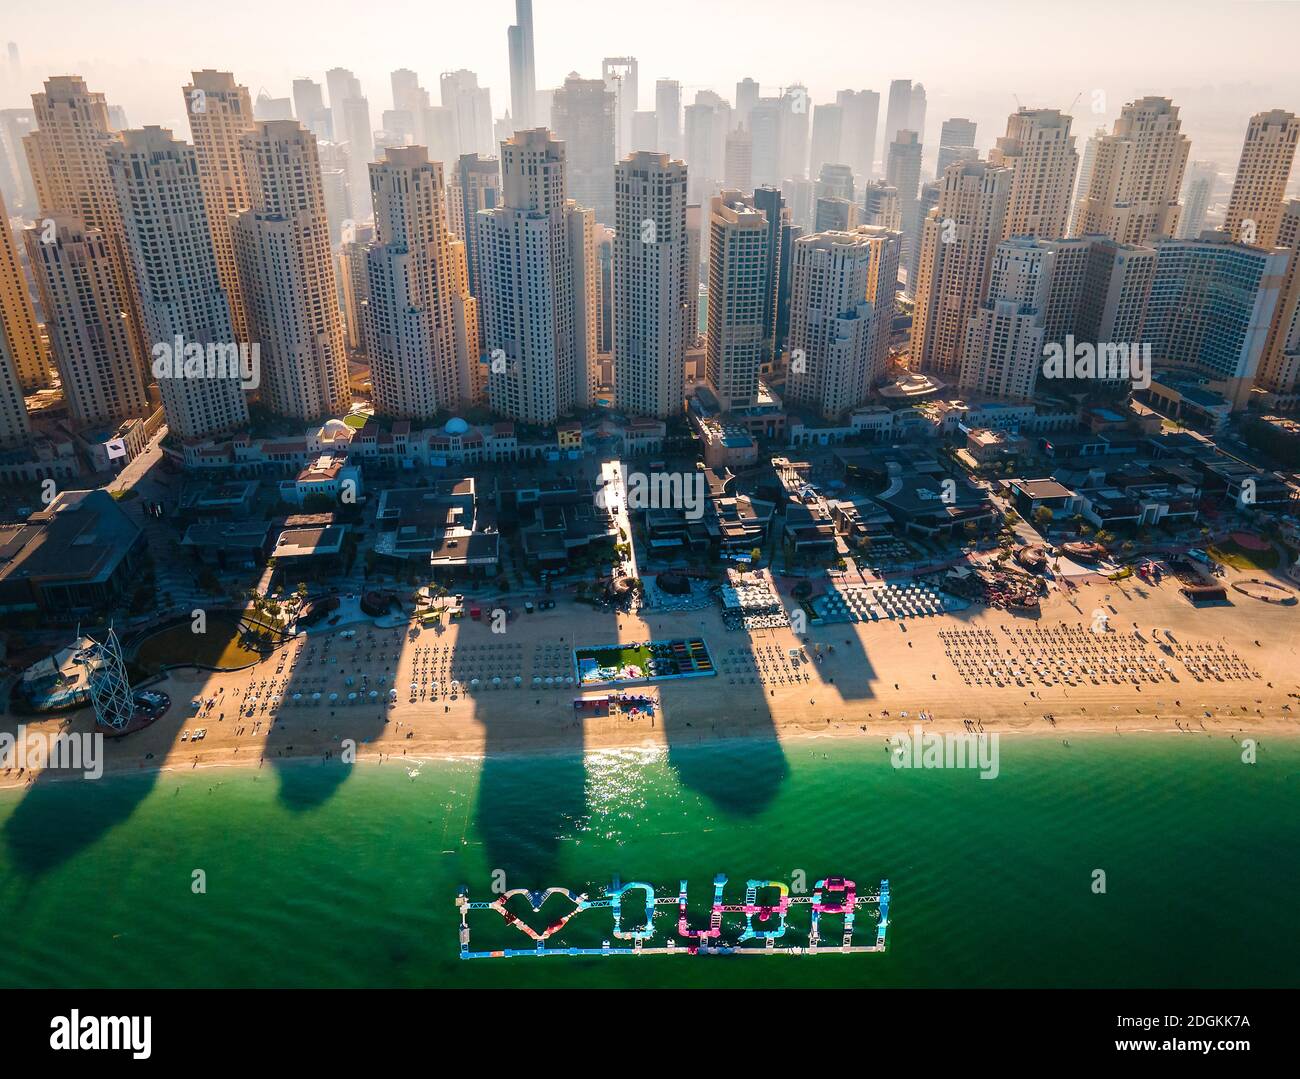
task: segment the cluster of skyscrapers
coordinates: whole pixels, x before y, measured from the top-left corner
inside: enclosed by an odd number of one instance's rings
[[[1020,108],[981,158],[973,121],[954,117],[941,123],[935,179],[923,183],[926,90],[906,79],[890,83],[882,129],[880,93],[847,89],[818,104],[799,83],[767,93],[751,78],[736,84],[733,101],[706,89],[685,105],[680,83],[660,78],[644,111],[635,57],[605,58],[598,78],[569,74],[554,91],[537,89],[530,0],[520,0],[509,34],[510,112],[494,121],[489,93],[468,70],[441,74],[437,106],[412,70],[395,71],[379,128],[357,78],[342,68],[293,82],[291,98],[252,97],[230,72],[196,71],[182,94],[191,142],[159,127],[121,130],[105,98],[74,75],[49,78],[28,109],[0,111],[0,444],[17,448],[31,439],[24,397],[57,382],[75,425],[109,427],[161,408],[172,434],[187,442],[231,436],[248,427],[250,399],[273,415],[306,423],[345,413],[368,373],[368,401],[380,416],[426,420],[477,405],[525,424],[546,425],[596,404],[660,419],[681,415],[697,340],[702,283],[707,304],[697,373],[726,413],[752,408],[779,386],[784,406],[834,420],[861,405],[903,365],[977,394],[1025,400],[1037,390],[1046,344],[1067,339],[1150,342],[1156,361],[1196,372],[1239,407],[1254,386],[1294,395],[1300,375],[1300,285],[1295,264],[1300,200],[1285,200],[1300,120],[1278,109],[1251,117],[1221,229],[1204,231],[1218,172],[1190,158],[1177,107],[1159,96],[1138,99],[1078,148],[1070,116],[1055,108]],[[899,294],[912,305],[910,346],[896,336]],[[4,197],[22,209],[21,244],[16,243]]]

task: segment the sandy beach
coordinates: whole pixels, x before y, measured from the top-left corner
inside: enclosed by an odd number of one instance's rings
[[[1051,736],[1161,732],[1230,737],[1245,732],[1283,736],[1300,735],[1300,663],[1297,656],[1297,610],[1230,592],[1233,605],[1193,609],[1170,579],[1158,586],[1093,579],[1068,596],[1054,590],[1036,619],[978,606],[957,613],[905,620],[812,627],[802,643],[789,630],[727,631],[717,610],[614,615],[562,600],[554,610],[515,617],[500,634],[473,620],[418,632],[353,625],[297,638],[251,668],[230,674],[177,670],[156,686],[173,698],[169,713],[145,730],[105,744],[105,772],[263,765],[270,758],[355,759],[382,760],[675,744],[727,737],[791,739],[813,736],[889,738],[921,722],[928,730]],[[657,699],[654,717],[577,717],[573,697],[609,691],[602,687],[533,687],[531,679],[571,675],[571,647],[703,635],[720,672],[715,676],[623,687]],[[92,731],[94,715],[86,708],[69,717],[4,717],[2,730]],[[1092,662],[1115,663],[1119,682],[1078,673],[1086,649],[1100,649]],[[375,703],[346,704],[347,693],[360,690],[364,674],[368,690],[385,681]],[[450,680],[480,678],[481,688],[451,697]],[[24,786],[34,775],[0,772],[0,786]],[[1096,611],[1105,611],[1110,629],[1099,635],[1090,630]],[[993,664],[1005,684],[975,682]],[[303,705],[271,704],[273,694],[286,700],[302,692]],[[215,699],[200,715],[190,707],[193,698]],[[207,730],[201,742],[181,737],[198,729]],[[398,702],[387,705],[388,686],[398,687]],[[800,647],[808,657],[792,661],[788,650]],[[409,684],[421,687],[411,704]]]

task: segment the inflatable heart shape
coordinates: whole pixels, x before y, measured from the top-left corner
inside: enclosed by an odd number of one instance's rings
[[[492,905],[502,916],[506,923],[513,926],[535,941],[543,941],[562,929],[575,914],[586,908],[588,898],[583,894],[576,895],[566,888],[553,887],[539,893],[522,888],[512,889],[498,896]],[[572,908],[560,918],[551,920],[543,929],[539,930],[507,907],[511,898],[524,897],[533,913],[539,913],[543,906],[554,896],[559,896],[573,904]]]

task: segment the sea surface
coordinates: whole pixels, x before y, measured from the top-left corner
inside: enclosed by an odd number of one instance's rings
[[[0,986],[621,986],[1275,986],[1300,984],[1300,935],[1293,930],[1300,872],[1300,742],[1264,738],[1253,766],[1222,736],[1003,737],[996,780],[969,770],[894,769],[881,736],[850,740],[739,740],[679,747],[447,761],[398,759],[355,766],[304,763],[55,782],[0,793]],[[740,902],[746,878],[796,880],[843,874],[865,886],[888,876],[893,896],[888,950],[882,955],[458,959],[457,887],[490,900],[493,881],[536,890],[555,885],[595,894],[612,879],[652,881],[663,896],[689,880],[693,924],[701,925],[718,872],[729,876],[728,902]],[[529,942],[488,911],[471,919],[481,938],[528,948]],[[587,937],[610,939],[608,911],[584,911]],[[656,917],[657,944],[674,932],[675,908],[666,906]]]

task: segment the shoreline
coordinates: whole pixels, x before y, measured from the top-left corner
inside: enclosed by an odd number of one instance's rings
[[[661,739],[603,739],[583,746],[557,745],[541,740],[522,740],[489,753],[483,750],[463,752],[428,747],[418,743],[405,747],[401,755],[387,752],[358,753],[354,763],[303,753],[257,761],[220,752],[191,763],[165,761],[152,768],[125,761],[106,764],[101,778],[151,777],[174,773],[209,771],[257,771],[269,766],[273,772],[285,766],[368,766],[465,762],[481,763],[489,758],[522,761],[535,759],[584,757],[590,754],[623,750],[666,751],[737,743],[773,741],[745,729],[709,732],[706,736],[669,743]],[[876,727],[845,729],[842,724],[829,730],[791,730],[775,740],[784,748],[825,741],[833,745],[890,738],[910,733],[917,724],[928,734],[997,734],[999,738],[1045,740],[1065,736],[1090,741],[1128,736],[1155,737],[1190,736],[1236,740],[1233,736],[1300,740],[1300,719],[1282,724],[1272,721],[1237,727],[1204,728],[1094,725],[1062,723],[1052,726],[988,727],[982,732],[968,730],[959,724],[909,719],[890,726],[877,719]],[[44,771],[37,773],[40,782],[71,782],[85,779],[77,771]],[[0,776],[0,794],[30,787],[32,780]]]
[[[177,667],[152,686],[170,696],[172,707],[150,727],[104,744],[104,774],[143,774],[218,767],[277,767],[290,760],[399,761],[407,757],[441,760],[580,754],[599,749],[676,747],[744,739],[786,745],[808,738],[888,739],[920,726],[933,733],[969,733],[965,720],[988,734],[1065,738],[1093,734],[1186,734],[1300,737],[1300,636],[1292,608],[1249,599],[1209,609],[1192,608],[1169,581],[1158,586],[1100,581],[1048,597],[1037,619],[979,606],[929,618],[813,626],[799,639],[787,628],[728,631],[717,608],[685,612],[598,612],[566,606],[518,618],[501,635],[475,620],[429,629],[361,624],[300,636],[250,667],[228,673]],[[638,642],[688,637],[707,640],[715,675],[619,687],[543,684],[573,674],[572,651],[593,641]],[[83,709],[68,715],[0,717],[0,733],[94,734],[94,715]],[[653,714],[600,716],[576,711],[573,701],[621,689],[649,697]],[[14,773],[0,775],[0,790],[56,779],[55,772]],[[347,704],[348,688],[365,694],[373,686],[380,699]],[[1108,629],[1094,636],[1086,628],[1103,611]],[[450,696],[452,680],[468,685],[473,676],[482,684]],[[389,687],[399,687],[403,698],[388,704]],[[202,727],[207,736],[195,743],[188,735]]]

